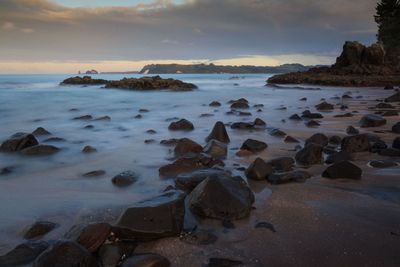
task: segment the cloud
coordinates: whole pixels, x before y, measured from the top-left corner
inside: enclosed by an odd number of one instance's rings
[[[376,0],[288,0],[284,1],[272,0],[248,0],[244,1],[230,0],[190,0],[178,5],[166,0],[128,7],[76,8],[65,7],[46,0],[9,0],[0,2],[0,35],[0,61],[24,60],[29,61],[61,61],[65,60],[84,61],[126,61],[174,59],[180,60],[236,58],[240,55],[261,55],[275,57],[285,55],[307,55],[309,57],[337,54],[345,40],[358,40],[367,44],[375,41],[375,25],[373,17]],[[16,34],[17,32],[32,33],[36,34]]]

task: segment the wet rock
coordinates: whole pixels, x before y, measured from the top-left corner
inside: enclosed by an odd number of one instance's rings
[[[47,130],[42,127],[39,127],[33,131],[32,134],[36,136],[48,135],[52,134],[51,133],[47,131]]]
[[[214,107],[220,107],[221,105],[221,103],[217,101],[214,101],[210,103],[209,106]]]
[[[229,259],[225,258],[210,258],[207,267],[231,267],[238,266],[243,264],[243,262],[236,260]]]
[[[286,133],[280,130],[281,129],[273,128],[275,129],[270,129],[269,132],[270,135],[273,136],[278,137],[282,137],[286,136]]]
[[[400,122],[396,123],[396,124],[392,126],[392,132],[400,134]]]
[[[107,116],[104,116],[96,118],[95,117],[94,121],[111,121],[111,117]]]
[[[272,165],[274,173],[275,172],[285,172],[290,171],[292,170],[295,163],[295,160],[291,157],[279,157],[270,160],[266,163]]]
[[[84,115],[82,116],[74,117],[73,120],[91,120],[94,118],[90,115]]]
[[[102,170],[94,170],[96,171],[91,171],[84,174],[82,175],[85,177],[95,177],[102,176],[106,174],[106,171]]]
[[[272,184],[283,184],[293,182],[305,182],[308,178],[312,177],[310,176],[312,175],[305,171],[301,170],[295,170],[295,171],[276,173],[272,173],[272,174],[268,176],[267,180]]]
[[[20,132],[13,135],[8,139],[1,144],[0,149],[1,152],[11,152],[20,151],[29,147],[31,147],[39,144],[35,137],[31,134],[24,133]]]
[[[156,142],[156,140],[152,139],[148,139],[144,140],[144,143],[147,144],[151,144]]]
[[[204,155],[200,155],[193,157],[186,157],[178,159],[172,163],[161,167],[159,170],[159,175],[162,177],[175,177],[182,173],[186,173],[201,169],[211,168],[215,166],[223,166],[223,162],[217,159]]]
[[[294,114],[290,116],[289,119],[292,120],[301,121],[302,119],[298,114]]]
[[[108,81],[105,87],[108,88],[114,88],[132,90],[146,91],[147,90],[162,90],[183,91],[190,91],[197,88],[197,86],[193,84],[189,83],[182,82],[182,81],[170,78],[168,79],[164,79],[159,76],[155,76],[151,77],[129,78],[124,78],[118,81]]]
[[[298,143],[301,141],[299,141],[293,137],[291,136],[286,136],[285,140],[283,141],[286,143]]]
[[[246,169],[245,173],[247,178],[253,180],[266,180],[268,176],[272,174],[273,170],[273,165],[264,161],[264,160],[260,158],[256,158],[256,160]]]
[[[378,154],[382,156],[393,157],[400,157],[400,149],[390,148],[385,148],[387,149],[383,149],[379,151],[378,150]]]
[[[119,219],[117,225],[113,229],[113,231],[117,237],[120,236],[134,240],[149,240],[172,236],[176,236],[181,233],[183,226],[185,211],[185,207],[184,200],[186,195],[180,191],[169,191],[154,198],[139,202],[125,210]]]
[[[177,144],[179,140],[180,139],[171,138],[173,139],[163,140],[162,141],[161,139],[160,144],[168,146],[173,146]]]
[[[251,151],[253,153],[257,153],[262,151],[266,149],[269,146],[264,142],[252,139],[247,139],[242,145],[240,149]]]
[[[390,104],[382,102],[382,103],[377,104],[375,107],[375,108],[380,109],[394,109],[394,106]]]
[[[249,157],[253,155],[253,152],[252,152],[248,150],[240,149],[241,150],[237,151],[235,155],[238,157]]]
[[[45,235],[57,227],[58,227],[58,224],[52,222],[44,221],[38,221],[32,225],[24,235],[24,239],[26,239],[30,240],[39,238]]]
[[[184,156],[196,154],[203,152],[203,147],[197,143],[190,139],[186,138],[181,138],[183,139],[179,139],[176,146],[174,150],[175,156],[180,157],[180,156]]]
[[[358,130],[352,126],[348,126],[346,129],[346,133],[350,135],[355,135],[359,134],[359,130]]]
[[[128,186],[132,184],[138,180],[138,176],[135,172],[131,171],[126,171],[117,175],[112,178],[112,183],[116,186],[120,187],[124,187]]]
[[[385,99],[385,102],[400,102],[400,92],[398,92],[389,97]]]
[[[331,136],[329,139],[329,143],[334,145],[338,145],[341,144],[342,138],[338,136]]]
[[[214,114],[204,113],[200,115],[201,118],[212,117],[214,116]]]
[[[21,244],[17,246],[5,255],[0,256],[0,267],[6,267],[26,265],[30,263],[35,260],[37,256],[47,249],[49,245],[47,242],[41,241],[28,241],[28,242]]]
[[[253,123],[254,126],[259,127],[264,127],[266,126],[266,122],[259,118],[258,119],[257,117]]]
[[[141,113],[146,113],[150,112],[150,110],[143,108],[142,108],[137,111]]]
[[[97,149],[91,146],[85,146],[82,150],[82,152],[88,154],[88,153],[92,153],[97,152]]]
[[[91,253],[82,246],[74,242],[70,241],[59,241],[53,245],[43,252],[34,262],[33,267],[64,267],[76,266],[95,267],[99,266],[96,259]]]
[[[178,175],[175,179],[175,184],[177,188],[189,193],[199,184],[204,180],[210,177],[231,177],[230,173],[225,172],[227,171],[216,169],[205,169],[201,170],[197,170],[193,172]]]
[[[348,95],[349,94],[344,94],[343,96],[342,94],[342,99],[352,99],[352,96]]]
[[[388,147],[386,143],[382,140],[377,140],[373,142],[370,142],[370,146],[371,146],[370,150],[372,153],[376,153],[383,149],[386,149]]]
[[[334,109],[334,105],[331,104],[324,101],[324,102],[321,103],[315,106],[317,110],[324,111],[328,110],[332,110]]]
[[[141,119],[143,116],[140,114],[136,114],[138,115],[134,116],[135,119]]]
[[[202,182],[193,190],[189,196],[189,206],[193,213],[199,216],[223,220],[226,219],[240,219],[249,216],[254,199],[254,195],[250,188],[247,185],[244,180],[239,177],[228,178],[222,177],[217,178],[215,177],[209,177]]]
[[[339,114],[334,116],[336,118],[342,118],[351,117],[355,116],[351,113],[347,113],[343,114]]]
[[[248,102],[243,101],[239,101],[239,100],[231,104],[231,109],[248,109],[249,107]]]
[[[323,173],[322,176],[326,178],[335,179],[341,178],[350,179],[357,179],[355,180],[361,179],[362,174],[362,170],[360,168],[349,161],[340,161],[342,162],[335,163],[327,168]]]
[[[22,150],[21,152],[26,155],[35,156],[45,156],[54,154],[60,151],[60,149],[54,146],[50,145],[40,145],[40,144],[38,145],[29,147]]]
[[[351,153],[362,152],[369,151],[370,149],[370,144],[369,142],[368,135],[364,134],[360,134],[358,135],[348,136],[343,138],[341,145],[341,150],[344,151]]]
[[[131,257],[125,260],[121,266],[122,267],[168,267],[171,265],[168,259],[160,255],[156,254],[139,254]]]
[[[9,166],[8,167],[4,167],[0,169],[0,176],[7,175],[11,174],[13,172],[14,168],[15,167]]]
[[[305,121],[305,125],[308,127],[316,127],[320,126],[320,123],[314,120],[310,120],[306,122]]]
[[[323,148],[323,153],[328,154],[326,155],[331,155],[336,153],[336,148],[331,146],[327,146]]]
[[[302,117],[304,118],[313,119],[320,119],[324,117],[319,113],[312,113],[308,110],[306,110],[302,113]]]
[[[215,140],[210,140],[204,149],[204,152],[208,154],[214,158],[221,159],[226,158],[228,151],[227,146],[225,143]]]
[[[82,128],[86,129],[94,129],[95,128],[94,125],[86,125],[86,126]]]
[[[353,160],[353,157],[351,153],[344,151],[339,151],[341,152],[337,152],[330,155],[326,158],[325,163],[330,164],[337,163],[343,161],[349,161]]]
[[[109,81],[102,79],[93,79],[89,76],[85,76],[81,77],[79,76],[75,76],[77,77],[73,77],[65,79],[62,83],[61,81],[61,85],[100,85],[105,84]]]
[[[154,131],[156,130],[150,129],[146,131],[146,133],[151,134],[155,134],[158,132]]]
[[[393,141],[392,146],[392,148],[396,149],[400,149],[400,137],[396,137]]]
[[[317,144],[312,143],[308,143],[310,144],[305,145],[305,147],[299,151],[297,153],[295,157],[296,160],[299,164],[307,166],[316,164],[320,164],[322,161],[322,155],[323,147]]]
[[[364,116],[363,116],[360,121],[360,126],[364,128],[371,127],[377,127],[385,125],[387,121],[382,116],[375,114],[369,114]]]
[[[382,114],[383,117],[389,117],[398,116],[399,114],[398,112],[394,110],[389,110],[391,111],[386,111],[383,113]]]
[[[258,222],[255,226],[256,230],[258,228],[263,228],[268,229],[275,233],[276,232],[275,228],[271,223],[267,222]]]
[[[90,252],[92,253],[97,251],[100,247],[106,241],[109,236],[111,232],[111,227],[109,224],[105,223],[94,223],[96,224],[91,224],[85,227],[82,231],[77,239],[77,242],[84,247]]]
[[[390,168],[399,166],[397,162],[388,160],[373,160],[369,162],[369,166],[373,167],[374,168]]]
[[[169,126],[168,129],[172,131],[192,131],[194,128],[193,124],[189,121],[185,119],[182,119],[176,122],[172,122]]]
[[[56,137],[51,137],[46,139],[42,142],[65,142],[66,140],[64,138]]]
[[[116,242],[118,243],[109,244],[105,244],[100,247],[98,251],[98,254],[101,264],[102,267],[112,267],[119,266],[120,263],[123,258],[129,257],[133,254],[135,247],[133,244],[131,244],[123,242]]]
[[[216,122],[210,134],[206,139],[207,142],[213,139],[224,143],[229,143],[230,141],[229,137],[226,130],[225,126],[222,121],[217,121],[219,122]]]
[[[302,101],[307,101],[307,99],[308,98],[304,97],[298,100]]]
[[[327,136],[321,133],[317,133],[313,135],[305,141],[305,145],[312,143],[322,146],[327,146],[329,142],[329,140]]]
[[[252,123],[240,122],[235,122],[237,123],[233,123],[231,126],[232,129],[250,129],[254,128],[254,125]]]

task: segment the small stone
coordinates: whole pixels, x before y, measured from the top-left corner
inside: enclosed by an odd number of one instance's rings
[[[116,186],[121,187],[125,187],[130,185],[137,181],[138,177],[138,176],[135,172],[131,171],[126,171],[117,175],[112,178],[112,183]]]
[[[39,221],[35,223],[34,223],[24,235],[24,239],[26,239],[30,240],[39,238],[45,235],[60,225],[57,224],[52,222],[44,221]]]
[[[51,133],[47,131],[47,130],[42,127],[39,127],[31,133],[34,135],[37,136],[47,135],[50,135]]]
[[[85,146],[82,150],[82,152],[88,154],[88,153],[92,153],[97,152],[97,149],[91,146]]]
[[[85,177],[96,177],[105,175],[107,173],[103,170],[94,170],[96,171],[91,171],[84,174],[82,175]]]

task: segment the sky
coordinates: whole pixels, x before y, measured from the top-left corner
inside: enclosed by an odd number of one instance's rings
[[[96,69],[100,71],[125,71],[138,70],[146,64],[157,63],[179,63],[184,64],[201,63],[270,66],[288,63],[301,63],[307,65],[332,64],[346,40],[356,40],[368,45],[376,41],[377,28],[373,18],[377,0],[245,0],[69,0],[0,0],[0,73],[74,73],[79,70]]]

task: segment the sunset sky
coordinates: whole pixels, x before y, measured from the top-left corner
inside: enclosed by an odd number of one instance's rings
[[[284,1],[276,0],[163,0],[156,1],[134,0],[0,0],[0,73],[72,73],[94,68],[100,71],[115,71],[138,70],[144,65],[150,63],[211,63],[237,65],[277,65],[285,63],[324,64],[332,63],[346,40],[357,40],[368,45],[375,41],[376,26],[372,18],[377,0],[288,0]]]

